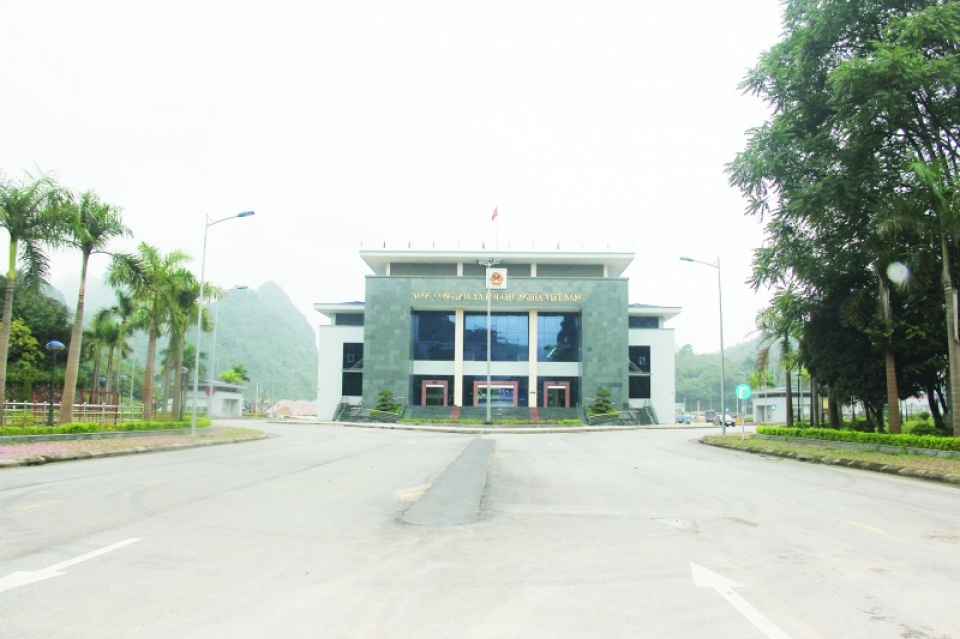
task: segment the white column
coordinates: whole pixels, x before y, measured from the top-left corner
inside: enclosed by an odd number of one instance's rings
[[[463,262],[458,262],[457,265],[457,277],[462,277],[463,275]]]
[[[464,310],[460,308],[455,310],[455,341],[454,378],[453,403],[457,406],[463,406],[463,361],[464,339]]]
[[[528,374],[528,407],[536,407],[538,403],[537,399],[539,394],[538,381],[538,310],[531,310],[529,313],[529,347],[528,354],[529,363]]]
[[[535,263],[531,263],[531,268],[530,277],[537,277],[537,264]]]
[[[385,265],[385,276],[390,276],[391,274],[391,263],[387,262]]]

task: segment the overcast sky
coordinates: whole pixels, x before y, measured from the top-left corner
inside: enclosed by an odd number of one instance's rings
[[[489,247],[496,237],[491,211],[500,207],[500,247],[634,247],[637,257],[628,272],[631,302],[682,307],[683,313],[672,321],[678,346],[689,343],[699,352],[718,350],[716,271],[677,259],[681,254],[722,264],[726,345],[743,341],[754,328],[754,315],[768,298],[745,287],[753,249],[764,237],[757,219],[744,216],[742,196],[727,184],[724,167],[744,145],[746,128],[760,124],[768,113],[761,103],[736,89],[745,72],[780,35],[780,6],[773,0],[585,3],[226,1],[82,1],[8,0],[0,4],[0,169],[9,180],[37,170],[52,172],[66,187],[96,190],[104,200],[121,206],[138,241],[191,253],[199,270],[205,214],[217,218],[252,209],[257,215],[210,228],[206,278],[222,287],[278,282],[313,324],[322,323],[311,304],[362,299],[366,268],[356,252],[364,245]],[[52,279],[63,290],[75,291],[79,261],[72,254],[57,254]],[[100,275],[106,262],[100,258],[92,269]]]

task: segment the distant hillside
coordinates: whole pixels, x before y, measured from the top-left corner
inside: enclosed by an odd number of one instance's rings
[[[694,352],[690,345],[684,345],[676,354],[676,403],[685,403],[687,412],[697,411],[698,402],[701,410],[717,410],[719,405],[720,383],[720,352],[699,354]],[[724,358],[726,407],[735,410],[736,403],[734,389],[739,383],[745,382],[755,369],[758,352],[769,345],[758,337],[751,340],[726,348]],[[771,347],[769,371],[775,375],[778,384],[783,384],[783,372],[779,365],[779,348],[774,343]]]
[[[216,316],[219,304],[216,357],[216,374],[239,362],[245,365],[252,380],[244,394],[249,399],[253,399],[257,382],[270,400],[289,399],[315,400],[318,357],[313,328],[278,284],[269,281],[257,289],[230,290],[220,302],[207,306],[211,319]],[[85,320],[86,325],[98,309],[115,303],[114,293],[106,283],[94,278],[88,284],[86,299]],[[138,367],[144,366],[147,347],[147,336],[139,332],[131,341]],[[209,370],[213,364],[210,360],[214,334],[206,332],[202,337],[202,357],[201,370]],[[158,340],[158,364],[161,350],[166,348],[166,339]],[[195,327],[187,334],[191,343],[195,338]],[[75,297],[68,307],[72,310],[76,303]]]
[[[210,307],[211,316],[218,316],[216,363],[217,373],[237,363],[245,363],[254,384],[259,381],[270,400],[289,399],[316,399],[318,355],[314,331],[307,319],[295,306],[280,286],[272,282],[266,282],[258,289],[232,290],[222,299]],[[213,336],[205,336],[205,340],[209,342]]]

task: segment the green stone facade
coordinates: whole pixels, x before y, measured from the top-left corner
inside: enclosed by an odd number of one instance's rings
[[[592,398],[600,386],[610,389],[614,404],[621,408],[628,403],[628,280],[619,278],[585,277],[541,278],[508,277],[508,290],[493,293],[492,312],[504,311],[581,312],[582,394]],[[411,310],[444,310],[487,311],[483,277],[368,276],[366,280],[364,335],[363,404],[369,406],[375,405],[378,391],[387,388],[398,397],[406,397],[410,391],[409,380],[413,370],[411,358]],[[578,404],[583,398],[572,398]]]

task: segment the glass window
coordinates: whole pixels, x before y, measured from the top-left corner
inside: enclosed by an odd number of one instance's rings
[[[629,373],[651,373],[651,351],[650,346],[629,346]]]
[[[491,361],[529,361],[529,314],[494,313],[491,318]],[[485,313],[466,313],[464,319],[465,323],[464,342],[464,361],[486,361],[487,330]]]
[[[344,343],[343,348],[342,369],[357,369],[362,368],[363,352],[363,343]]]
[[[656,316],[629,316],[629,328],[649,328],[656,329],[660,327],[660,317]]]
[[[563,314],[538,314],[538,361],[551,362],[580,362],[580,350],[581,336],[580,315],[576,313],[567,313]]]
[[[343,372],[342,375],[341,396],[362,396],[362,373],[356,372]]]
[[[651,378],[648,376],[629,376],[629,399],[650,399],[651,395]]]
[[[444,311],[414,311],[411,316],[412,338],[412,359],[422,361],[453,361],[455,350],[455,314]]]

